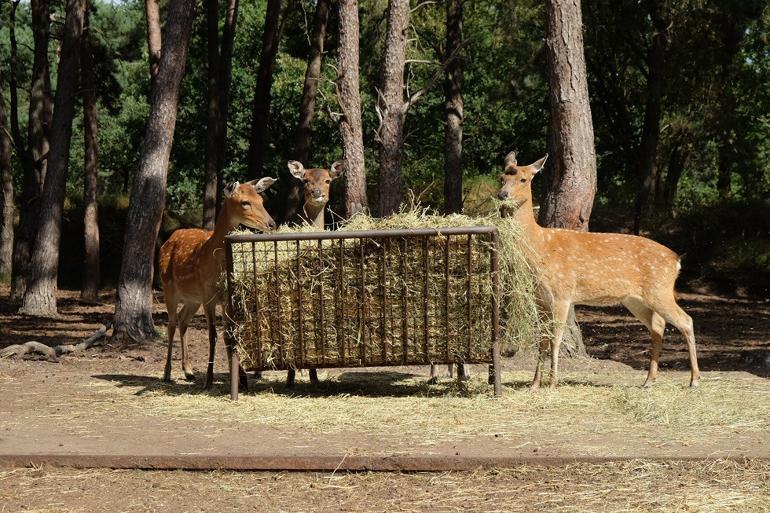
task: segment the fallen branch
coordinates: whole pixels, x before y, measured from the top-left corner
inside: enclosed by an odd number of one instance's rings
[[[0,358],[21,357],[27,354],[32,353],[42,354],[50,361],[54,362],[58,361],[58,356],[86,350],[94,346],[100,340],[105,337],[107,331],[111,328],[111,324],[103,325],[94,333],[80,343],[74,344],[59,345],[51,347],[36,341],[30,341],[23,344],[17,344],[8,346],[0,351]]]

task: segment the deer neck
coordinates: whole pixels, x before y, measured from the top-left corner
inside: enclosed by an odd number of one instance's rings
[[[531,193],[522,205],[518,207],[513,216],[522,228],[528,240],[529,245],[534,252],[539,252],[544,242],[543,232],[543,228],[539,226],[535,218]]]
[[[223,203],[219,216],[217,218],[214,229],[209,238],[205,244],[205,248],[204,255],[208,256],[212,256],[217,249],[223,249],[224,247],[225,237],[239,224],[230,213],[227,204]]]
[[[316,230],[324,230],[324,215],[325,203],[322,205],[316,205],[306,202],[303,207],[303,212],[306,219]]]

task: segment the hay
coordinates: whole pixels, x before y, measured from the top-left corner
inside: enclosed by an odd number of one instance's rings
[[[337,241],[291,241],[272,243],[238,243],[233,245],[233,283],[234,321],[229,328],[245,367],[265,369],[316,366],[362,366],[399,365],[449,361],[484,362],[490,359],[492,287],[488,240],[477,236],[470,245],[464,237],[436,238],[426,250],[418,240],[399,239],[375,241],[348,240],[342,248]],[[522,251],[523,237],[519,226],[512,218],[432,215],[425,209],[410,208],[382,220],[359,214],[344,224],[339,231],[494,226],[498,229],[498,256],[501,299],[501,349],[508,354],[532,343],[545,329],[534,300],[535,281]],[[282,228],[279,233],[311,231],[310,227]],[[426,306],[419,303],[424,295],[430,298]]]

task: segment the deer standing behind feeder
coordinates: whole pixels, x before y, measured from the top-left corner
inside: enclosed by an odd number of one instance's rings
[[[344,172],[344,161],[335,161],[329,169],[318,168],[306,169],[302,163],[293,160],[286,163],[292,176],[301,182],[301,205],[293,219],[288,220],[290,224],[299,225],[308,225],[319,231],[323,231],[325,227],[325,210],[329,200],[331,182],[341,176]],[[296,373],[294,369],[289,369],[287,375],[287,386],[294,386]],[[308,372],[311,383],[318,384],[317,370],[311,367]]]
[[[224,237],[240,224],[263,231],[272,231],[277,226],[264,207],[262,193],[278,180],[269,177],[241,184],[235,182],[225,189],[225,196],[213,232],[201,229],[181,229],[174,232],[160,249],[160,271],[168,317],[168,349],[163,381],[171,381],[171,361],[174,335],[178,323],[180,335],[182,364],[185,377],[189,380],[194,380],[185,338],[186,330],[191,319],[202,305],[206,316],[209,339],[209,355],[205,388],[209,389],[213,382],[213,370],[216,342],[216,304],[223,304],[219,282],[224,269]],[[183,304],[181,310],[177,311],[179,303]],[[243,373],[240,379],[245,382]],[[228,355],[232,349],[228,347]]]
[[[666,321],[676,327],[686,340],[691,366],[690,387],[698,386],[700,374],[697,360],[692,318],[676,304],[674,286],[681,266],[679,256],[664,246],[643,237],[620,234],[579,232],[571,230],[539,227],[533,214],[531,180],[544,166],[547,155],[529,166],[518,166],[515,153],[511,152],[506,158],[498,197],[514,210],[513,215],[522,226],[528,245],[525,252],[537,279],[539,292],[538,302],[555,323],[550,341],[551,359],[551,389],[558,385],[558,358],[564,327],[570,307],[574,305],[600,306],[622,304],[649,329],[652,337],[650,364],[644,386],[651,386],[657,378],[658,362]],[[538,360],[532,388],[540,387],[544,359],[549,339],[543,338],[540,343]]]

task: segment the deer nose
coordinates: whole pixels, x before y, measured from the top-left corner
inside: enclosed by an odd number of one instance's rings
[[[312,195],[314,198],[318,198],[322,196],[323,194],[320,189],[313,189],[312,191]]]
[[[507,191],[500,190],[498,194],[498,198],[501,200],[503,200],[507,199],[508,195]]]
[[[267,225],[270,230],[274,230],[276,228],[276,224],[274,220],[272,219],[270,219],[267,223]]]

